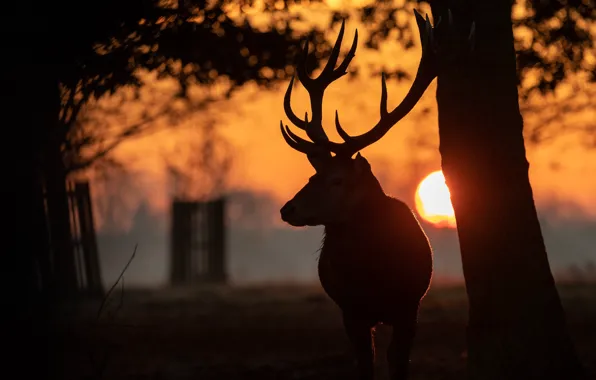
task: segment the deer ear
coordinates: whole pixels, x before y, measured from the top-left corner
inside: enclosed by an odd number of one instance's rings
[[[357,173],[361,173],[368,172],[372,169],[368,161],[359,153],[358,152],[354,160],[354,162],[355,168]]]

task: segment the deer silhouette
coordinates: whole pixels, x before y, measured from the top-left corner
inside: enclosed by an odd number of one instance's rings
[[[427,15],[426,20],[415,12],[422,43],[422,58],[414,81],[403,101],[389,113],[387,106],[386,76],[382,75],[381,112],[380,119],[372,129],[362,135],[351,136],[341,127],[337,110],[335,116],[335,126],[344,143],[329,141],[322,126],[322,104],[324,91],[333,82],[347,73],[346,69],[355,54],[358,38],[357,29],[351,47],[345,59],[336,67],[345,27],[344,21],[328,61],[318,78],[310,78],[304,65],[308,54],[308,40],[304,46],[302,58],[296,69],[298,78],[309,94],[312,113],[312,119],[301,119],[293,112],[290,103],[294,77],[290,82],[284,98],[284,110],[290,121],[297,127],[304,130],[311,141],[301,138],[281,123],[280,127],[284,140],[294,149],[305,154],[316,172],[302,189],[280,209],[282,220],[293,226],[324,226],[325,232],[318,265],[319,279],[326,293],[341,308],[345,330],[356,352],[359,379],[373,379],[375,351],[372,331],[380,323],[393,326],[393,336],[387,354],[391,377],[402,380],[407,377],[410,353],[416,331],[419,306],[430,285],[433,270],[432,251],[428,239],[411,209],[403,202],[385,194],[370,165],[359,151],[379,140],[400,120],[412,110],[437,74],[436,55],[432,26]]]

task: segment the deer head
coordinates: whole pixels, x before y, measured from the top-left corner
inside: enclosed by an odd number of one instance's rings
[[[296,127],[303,129],[312,141],[305,140],[294,133],[280,121],[281,132],[287,144],[296,150],[305,154],[316,171],[309,181],[281,210],[281,219],[293,226],[307,226],[339,224],[348,221],[354,209],[361,206],[363,201],[377,195],[384,195],[380,185],[373,174],[367,161],[359,152],[354,159],[353,155],[382,138],[394,125],[411,111],[437,75],[437,69],[434,57],[437,51],[434,46],[433,29],[427,16],[426,21],[414,10],[422,42],[422,56],[416,76],[410,89],[401,103],[390,112],[387,108],[387,91],[385,78],[382,74],[380,119],[372,129],[358,136],[351,136],[341,127],[337,110],[335,116],[335,126],[344,143],[337,143],[329,140],[322,126],[322,106],[324,91],[332,82],[347,74],[346,70],[356,51],[358,35],[356,30],[352,45],[345,59],[335,68],[338,58],[345,25],[343,21],[336,42],[331,52],[330,57],[318,78],[311,78],[306,71],[305,62],[308,55],[308,40],[304,46],[303,58],[296,68],[298,78],[309,94],[312,116],[310,121],[306,113],[304,119],[300,119],[292,110],[290,103],[294,77],[290,82],[284,98],[284,109],[287,116]]]

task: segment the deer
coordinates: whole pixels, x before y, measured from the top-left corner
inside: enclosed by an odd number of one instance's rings
[[[280,209],[281,219],[293,227],[324,226],[324,235],[318,263],[319,280],[325,292],[341,310],[344,329],[355,351],[358,379],[369,380],[374,378],[375,349],[373,335],[374,328],[380,324],[393,326],[392,340],[386,353],[392,379],[403,380],[408,377],[410,354],[416,332],[419,307],[430,286],[433,270],[433,252],[429,241],[416,216],[406,203],[386,194],[372,171],[370,164],[359,151],[379,140],[399,121],[413,109],[437,74],[433,29],[428,17],[424,20],[418,12],[414,11],[422,43],[422,55],[417,73],[409,90],[401,103],[389,113],[387,106],[387,88],[385,74],[381,79],[380,119],[373,128],[360,135],[351,136],[342,128],[337,110],[335,114],[335,127],[343,142],[339,143],[330,141],[322,126],[322,106],[324,91],[333,82],[346,75],[348,66],[355,55],[358,39],[357,29],[351,47],[342,62],[336,67],[345,27],[343,22],[327,63],[317,78],[313,78],[308,74],[305,63],[309,53],[309,40],[302,47],[302,56],[295,70],[300,81],[309,94],[312,116],[309,120],[307,111],[303,120],[295,114],[290,105],[294,76],[291,80],[284,97],[284,110],[291,123],[306,133],[311,142],[299,136],[281,121],[280,128],[285,142],[295,150],[306,155],[315,172],[306,185]]]

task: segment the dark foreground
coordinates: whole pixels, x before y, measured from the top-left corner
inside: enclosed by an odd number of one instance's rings
[[[198,379],[202,380],[215,379],[229,380],[242,379],[353,379],[353,361],[349,345],[343,332],[339,312],[319,288],[313,287],[267,287],[236,289],[222,288],[173,290],[154,292],[125,291],[123,300],[118,289],[100,318],[95,318],[100,302],[91,302],[65,313],[65,324],[57,331],[65,347],[64,366],[69,379]],[[412,356],[412,379],[463,379],[465,363],[465,325],[467,308],[464,290],[459,287],[435,287],[424,299],[419,322],[419,330]],[[582,360],[596,379],[596,285],[561,285],[560,290],[568,314],[569,326]],[[387,328],[379,328],[377,338],[382,347],[386,344]]]

